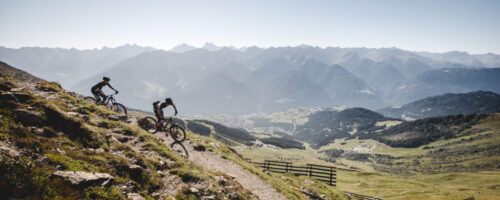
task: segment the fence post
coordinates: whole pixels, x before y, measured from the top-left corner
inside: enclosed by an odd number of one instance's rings
[[[330,171],[330,186],[332,186],[332,177],[333,173],[333,169],[331,166]]]
[[[289,167],[289,163],[287,161],[286,166],[285,172],[286,174],[289,170],[288,171]]]

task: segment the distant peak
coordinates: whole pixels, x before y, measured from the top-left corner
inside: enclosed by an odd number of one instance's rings
[[[187,44],[186,43],[182,43],[182,44],[176,46],[170,50],[169,51],[177,53],[183,53],[191,50],[196,49],[195,47]]]
[[[223,47],[221,47],[209,42],[207,42],[207,44],[206,42],[202,48],[210,51],[217,51],[221,49]]]

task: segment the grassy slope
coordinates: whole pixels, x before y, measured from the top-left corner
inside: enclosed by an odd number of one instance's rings
[[[50,101],[35,96],[28,91],[21,92],[29,96],[29,100],[17,106],[25,109],[29,107],[36,112],[41,113],[43,120],[40,125],[35,126],[43,129],[43,134],[35,134],[26,127],[15,120],[15,116],[12,111],[14,107],[3,102],[0,111],[0,141],[14,149],[24,152],[17,158],[1,152],[0,167],[2,171],[0,191],[2,197],[12,197],[29,198],[34,197],[74,199],[125,199],[118,186],[131,181],[137,185],[139,193],[148,199],[152,199],[152,193],[162,187],[163,183],[161,177],[157,171],[162,170],[159,161],[165,161],[168,165],[166,171],[176,175],[185,181],[185,186],[191,183],[205,184],[204,191],[205,195],[215,194],[218,198],[223,198],[223,194],[216,193],[223,189],[229,192],[237,192],[242,199],[249,199],[251,194],[237,183],[230,181],[227,185],[233,185],[231,189],[223,187],[215,181],[214,176],[221,175],[217,172],[206,171],[176,154],[152,135],[128,123],[105,120],[107,116],[113,113],[102,107],[87,103],[81,99],[73,96],[60,88],[56,83],[41,82],[38,86],[52,89],[46,94],[59,97]],[[58,170],[100,172],[109,173],[115,177],[115,182],[110,188],[92,187],[81,189],[70,187],[67,183],[51,178],[51,172]],[[128,144],[110,140],[110,135],[116,133],[132,136],[138,140],[135,147]],[[148,169],[143,171],[138,177],[134,177],[125,169],[132,164],[131,160]],[[175,195],[176,199],[188,199],[199,198],[185,187]],[[22,85],[22,82],[3,76],[0,81],[13,83],[13,85]],[[91,121],[86,121],[78,116],[87,114]],[[148,156],[142,155],[142,151],[149,151]],[[76,115],[68,115],[69,112],[76,112]],[[103,149],[103,151],[96,151],[92,149]],[[60,131],[65,134],[55,134]],[[43,157],[47,159],[33,159]]]

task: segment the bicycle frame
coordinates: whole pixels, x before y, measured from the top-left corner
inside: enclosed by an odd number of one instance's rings
[[[168,125],[172,126],[173,124],[174,126],[174,122],[172,117],[164,117],[160,122],[161,127],[163,128],[167,128]]]
[[[106,102],[104,103],[100,103],[103,105],[107,106],[110,102],[111,100],[111,104],[115,103],[114,94],[113,95],[109,95]]]

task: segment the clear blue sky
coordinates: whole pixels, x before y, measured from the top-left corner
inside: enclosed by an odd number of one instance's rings
[[[331,1],[257,0],[239,1],[235,0],[163,1],[55,0],[14,0],[8,1],[0,0],[0,46],[13,47],[29,46],[91,48],[106,46],[113,47],[129,43],[165,49],[169,49],[178,44],[183,43],[199,46],[208,41],[220,45],[250,46],[255,45],[262,47],[277,46],[292,46],[307,44],[323,47],[329,46],[352,47],[396,47],[409,50],[439,52],[458,50],[473,53],[500,52],[500,1],[470,0],[396,0],[378,1],[374,0],[358,1]]]

